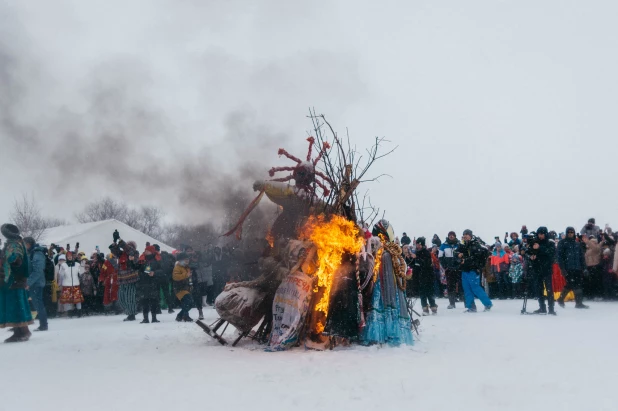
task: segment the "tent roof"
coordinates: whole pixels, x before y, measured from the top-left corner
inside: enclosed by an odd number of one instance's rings
[[[126,241],[135,241],[139,252],[143,251],[146,242],[159,245],[162,251],[173,252],[173,248],[115,219],[94,222],[55,227],[45,230],[37,242],[48,246],[52,243],[65,247],[67,243],[71,244],[71,248],[74,248],[76,242],[80,242],[80,250],[91,253],[98,244],[101,251],[106,253],[109,245],[112,241],[112,233],[117,229],[122,237]]]

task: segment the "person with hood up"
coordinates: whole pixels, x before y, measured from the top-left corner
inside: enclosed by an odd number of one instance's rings
[[[424,237],[420,237],[415,241],[416,252],[413,256],[413,275],[419,277],[421,305],[422,305],[423,315],[429,315],[429,309],[431,309],[433,315],[437,314],[437,305],[434,296],[435,291],[434,286],[436,281],[433,266],[431,254],[427,249],[425,243],[426,241]]]
[[[438,253],[438,258],[441,264],[444,269],[447,283],[447,290],[449,301],[449,305],[446,309],[452,309],[456,308],[456,301],[459,287],[459,292],[461,292],[460,284],[461,280],[461,274],[459,270],[459,263],[457,259],[457,248],[460,243],[458,240],[454,231],[450,231],[448,234],[447,239],[440,247]]]
[[[401,244],[402,246],[409,245],[413,242],[411,241],[410,237],[406,234],[408,233],[404,232],[402,237],[401,240]]]
[[[3,258],[0,262],[0,328],[13,328],[13,335],[4,341],[8,343],[28,341],[31,335],[28,326],[34,323],[28,299],[27,284],[27,279],[30,273],[30,262],[26,247],[20,235],[18,227],[12,224],[5,224],[0,227],[0,232],[6,239],[2,253]]]
[[[39,327],[34,331],[48,331],[48,321],[46,309],[43,298],[43,292],[46,284],[45,275],[46,258],[45,249],[35,242],[34,238],[30,237],[26,237],[23,242],[29,254],[31,265],[31,272],[27,280],[29,294],[36,309],[39,322]]]
[[[437,234],[434,234],[432,240],[432,245],[434,245],[438,247],[439,248],[442,244],[442,242]]]
[[[189,316],[189,312],[194,305],[191,290],[191,280],[192,276],[191,271],[189,268],[189,257],[186,253],[182,252],[177,255],[177,261],[175,264],[172,277],[173,279],[173,288],[176,298],[180,301],[181,311],[177,314],[176,321],[192,322],[194,320]]]
[[[73,252],[67,252],[65,261],[60,265],[59,274],[59,282],[58,284],[61,290],[60,303],[63,304],[65,311],[69,313],[69,316],[77,315],[80,318],[82,314],[82,303],[85,301],[80,287],[80,281],[79,277],[83,269],[74,259]]]
[[[565,308],[564,299],[572,290],[575,296],[576,308],[588,309],[589,307],[583,304],[583,292],[582,288],[583,280],[583,272],[586,267],[585,254],[583,249],[580,243],[576,241],[576,235],[574,227],[567,227],[566,232],[566,238],[562,240],[558,243],[557,260],[563,275],[566,281],[566,284],[562,291],[560,296],[557,301],[561,307]]]
[[[543,226],[536,231],[538,241],[534,243],[530,252],[531,267],[537,289],[537,293],[539,304],[539,309],[534,311],[533,314],[545,314],[556,315],[554,308],[554,298],[552,278],[552,268],[556,252],[554,243],[549,241],[549,232],[547,228]],[[546,297],[548,302],[547,307],[545,301]],[[545,297],[545,291],[548,296]]]
[[[583,226],[580,232],[581,235],[585,235],[589,237],[590,237],[599,238],[597,237],[601,234],[601,230],[600,227],[596,225],[596,221],[595,218],[590,218],[587,224]]]
[[[161,322],[156,317],[159,305],[159,290],[160,278],[163,274],[160,262],[160,258],[154,246],[150,245],[145,248],[144,252],[140,257],[137,264],[139,274],[138,293],[140,297],[143,310],[143,317],[142,324],[153,323]],[[149,310],[152,316],[152,321],[149,321]]]
[[[501,243],[496,242],[491,257],[491,269],[498,283],[499,291],[499,299],[503,300],[507,299],[510,294],[511,296],[511,285],[509,275],[509,264],[510,266],[509,256],[503,248]]]
[[[457,249],[460,266],[462,273],[462,280],[465,297],[466,312],[476,313],[477,309],[474,299],[479,298],[485,307],[485,311],[490,311],[493,305],[487,294],[480,284],[480,272],[486,264],[488,260],[489,251],[479,243],[478,239],[473,236],[472,230],[466,229],[463,233],[464,242]]]

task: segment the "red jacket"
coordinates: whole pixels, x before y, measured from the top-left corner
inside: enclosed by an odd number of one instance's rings
[[[99,277],[99,281],[103,283],[105,287],[103,304],[105,305],[112,304],[113,302],[118,300],[118,291],[119,287],[118,280],[118,275],[116,270],[110,262],[106,260],[101,267]]]

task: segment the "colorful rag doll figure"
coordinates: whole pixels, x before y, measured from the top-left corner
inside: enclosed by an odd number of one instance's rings
[[[406,275],[407,267],[403,258],[400,246],[393,242],[394,238],[394,231],[388,221],[382,220],[373,227],[372,235],[380,237],[383,247],[377,251],[376,260],[375,280],[371,308],[367,311],[366,324],[362,334],[362,341],[366,344],[387,344],[395,346],[403,344],[413,345],[413,338],[410,317],[408,313],[405,295],[406,285]]]

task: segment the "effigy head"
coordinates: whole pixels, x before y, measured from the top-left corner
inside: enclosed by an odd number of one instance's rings
[[[394,241],[395,236],[393,227],[387,220],[383,219],[376,223],[373,228],[372,233],[375,236],[383,235],[387,241]]]

